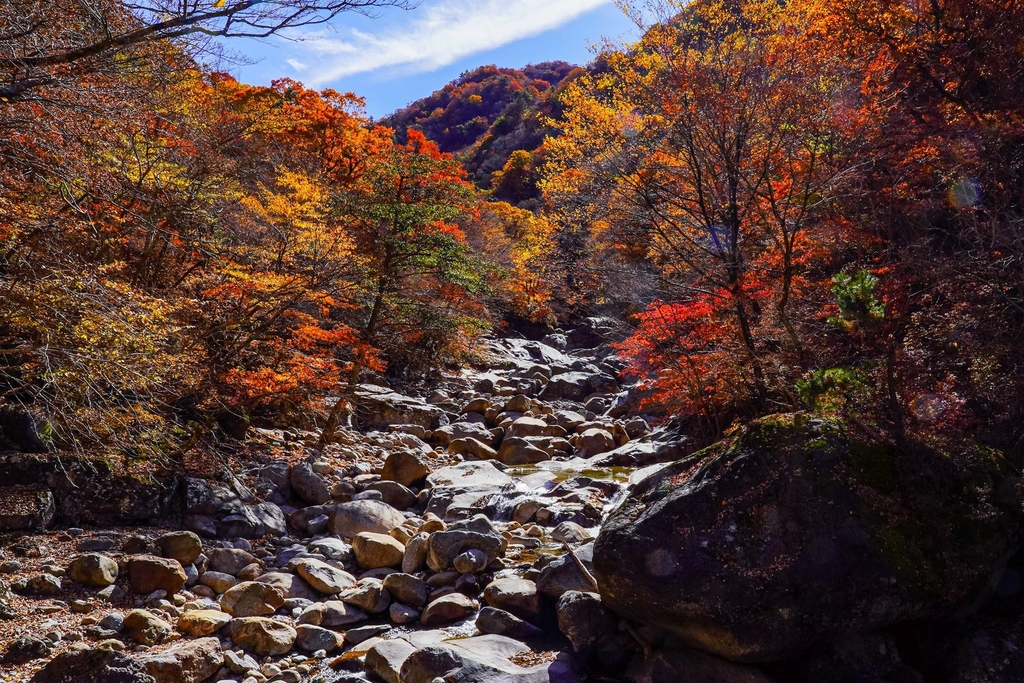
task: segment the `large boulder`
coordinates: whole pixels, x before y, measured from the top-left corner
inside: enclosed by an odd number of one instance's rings
[[[179,617],[177,624],[178,631],[195,637],[209,636],[218,631],[232,619],[231,615],[221,611],[200,609],[187,611]]]
[[[147,672],[145,665],[123,653],[99,648],[92,648],[81,650],[73,649],[59,654],[52,659],[30,679],[31,683],[156,683],[155,678]]]
[[[517,419],[509,426],[505,435],[506,438],[547,437],[565,437],[567,434],[566,430],[556,424],[550,424],[538,418],[524,416]]]
[[[401,512],[383,502],[374,500],[358,500],[337,504],[332,513],[330,522],[331,534],[338,536],[353,538],[363,532],[387,534],[394,528],[401,525],[406,519]]]
[[[269,572],[255,577],[254,581],[276,587],[283,595],[285,599],[303,599],[313,601],[321,600],[323,596],[299,575],[283,572]]]
[[[233,619],[228,625],[226,629],[234,644],[248,651],[261,656],[274,656],[286,654],[291,650],[297,637],[297,631],[286,623],[263,617],[246,617]]]
[[[319,505],[329,502],[331,498],[330,490],[322,477],[313,470],[311,464],[307,462],[300,462],[291,467],[289,473],[289,482],[292,490],[305,502],[312,505]]]
[[[68,567],[68,575],[72,580],[85,586],[96,587],[104,587],[114,584],[118,575],[118,566],[115,561],[99,553],[86,553],[75,558]]]
[[[203,551],[202,541],[197,534],[189,531],[176,531],[164,534],[156,539],[156,543],[164,557],[176,560],[183,565],[193,564]]]
[[[282,590],[276,586],[254,581],[239,583],[226,591],[220,598],[220,605],[223,611],[235,617],[253,617],[271,615],[283,606],[285,598]]]
[[[155,679],[157,683],[203,683],[215,674],[223,662],[223,657],[219,640],[213,636],[179,644],[160,652],[145,653],[137,659]]]
[[[430,468],[424,455],[415,453],[411,451],[395,451],[388,455],[385,461],[381,475],[383,480],[397,482],[408,487],[421,485],[430,472]]]
[[[389,535],[364,532],[357,535],[353,540],[352,546],[359,565],[367,569],[374,569],[401,566],[405,552],[405,545]]]
[[[450,510],[455,513],[464,510],[479,509],[478,502],[513,484],[513,479],[501,471],[488,460],[478,462],[466,462],[436,470],[427,477],[427,484],[430,489],[430,497],[425,511],[445,518]]]
[[[296,563],[296,571],[304,579],[318,592],[328,595],[334,595],[355,584],[357,579],[345,571],[320,560],[309,558],[301,560]]]
[[[136,609],[128,612],[125,616],[123,622],[123,631],[126,636],[143,645],[154,645],[166,639],[173,632],[170,624],[147,610]]]
[[[182,566],[177,560],[144,555],[133,558],[129,565],[129,579],[132,591],[136,593],[145,595],[157,590],[163,590],[170,594],[175,593],[183,587],[187,580],[187,576]]]
[[[375,429],[385,429],[390,426],[407,424],[418,425],[426,429],[432,430],[449,423],[448,419],[443,409],[426,403],[424,401],[394,392],[389,389],[372,385],[359,385],[353,393],[352,400],[358,407],[357,415],[363,427]]]
[[[835,420],[814,420],[800,414],[762,418],[729,439],[643,479],[609,517],[597,540],[593,562],[603,603],[623,616],[669,630],[689,645],[735,661],[764,662],[780,660],[822,640],[911,620],[944,617],[974,605],[986,592],[1019,542],[1022,517],[1020,479],[999,454],[975,448],[948,455],[923,447],[878,445],[853,435]]]
[[[428,543],[427,565],[435,572],[445,571],[451,567],[455,558],[466,550],[473,549],[483,552],[488,563],[492,562],[503,554],[507,546],[507,540],[484,515],[477,515],[470,519],[453,523],[447,530],[436,532],[430,535]]]
[[[536,440],[520,437],[506,437],[496,455],[496,459],[509,466],[530,465],[546,461],[551,459],[551,453],[540,447]]]
[[[540,398],[547,400],[564,400],[581,401],[591,393],[590,384],[590,375],[582,372],[569,372],[553,376],[548,382],[540,394]]]
[[[457,422],[433,431],[431,442],[447,447],[455,440],[473,438],[489,446],[493,445],[495,438],[485,425],[473,422]]]
[[[401,665],[399,680],[403,683],[431,683],[437,679],[456,683],[549,683],[555,681],[562,683],[578,683],[580,679],[573,673],[566,657],[532,666],[523,666],[518,663],[524,653],[529,651],[520,641],[497,635],[484,635],[470,638],[456,639],[419,649],[406,655]]]

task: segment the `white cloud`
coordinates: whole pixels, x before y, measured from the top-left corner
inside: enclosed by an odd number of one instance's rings
[[[473,54],[491,49],[556,28],[611,0],[439,0],[422,6],[410,15],[411,20],[401,27],[376,33],[349,29],[343,37],[328,34],[308,35],[298,48],[315,56],[315,65],[304,79],[316,88],[355,74],[372,72],[386,67],[400,67],[406,73],[431,71]]]
[[[308,67],[308,65],[300,61],[295,59],[290,58],[285,61],[296,71],[301,72],[305,71]]]

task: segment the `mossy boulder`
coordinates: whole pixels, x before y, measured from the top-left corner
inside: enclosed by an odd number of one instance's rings
[[[605,524],[594,547],[594,567],[604,605],[626,617],[669,630],[691,646],[739,662],[769,662],[786,658],[816,643],[909,620],[937,619],[968,611],[984,597],[1020,540],[1022,523],[1021,479],[1000,455],[975,447],[948,454],[919,445],[876,444],[856,435],[839,423],[799,414],[767,417],[737,431],[731,438],[661,470],[637,484]]]

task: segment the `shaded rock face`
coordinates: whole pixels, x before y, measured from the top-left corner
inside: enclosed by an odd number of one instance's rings
[[[13,486],[11,487],[0,487],[0,531],[31,530],[42,530],[48,527],[57,512],[54,497],[49,488],[41,486]]]
[[[869,444],[848,435],[837,423],[792,415],[760,419],[732,438],[658,472],[639,483],[601,529],[594,552],[594,566],[604,604],[626,617],[672,631],[688,645],[740,662],[774,662],[844,632],[865,631],[904,621],[947,616],[972,606],[982,597],[1019,541],[1021,522],[1020,485],[1001,456],[978,451],[947,456],[924,448],[897,449]]]
[[[122,653],[99,649],[73,650],[57,655],[32,677],[31,683],[155,683],[154,677],[148,674],[144,665]]]
[[[1010,683],[1024,680],[1024,650],[1021,646],[1024,641],[1024,615],[1004,618],[980,617],[966,620],[949,629],[947,633],[940,634],[924,632],[918,636],[920,651],[915,653],[927,681],[940,681],[944,683]]]

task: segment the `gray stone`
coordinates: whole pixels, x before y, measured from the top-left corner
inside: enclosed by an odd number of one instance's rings
[[[386,534],[405,521],[405,517],[397,510],[383,502],[370,500],[359,500],[339,504],[335,506],[331,516],[331,534],[351,539],[363,532]]]
[[[313,653],[321,650],[330,653],[340,648],[344,638],[334,631],[314,625],[303,624],[296,627],[297,636],[295,642],[297,648],[306,652]]]
[[[330,491],[324,479],[314,471],[309,463],[303,462],[291,466],[289,473],[289,480],[292,490],[305,502],[312,505],[320,505],[331,501]]]
[[[86,586],[95,587],[104,587],[114,584],[118,575],[118,567],[116,562],[106,556],[95,553],[89,553],[76,557],[68,567],[68,575],[71,580]]]

